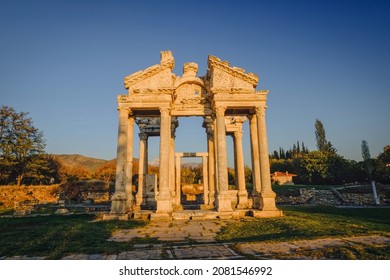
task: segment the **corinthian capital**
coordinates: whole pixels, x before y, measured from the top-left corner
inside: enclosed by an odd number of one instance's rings
[[[260,106],[255,108],[255,111],[256,115],[261,116],[265,116],[265,112],[267,108],[267,106],[263,105],[265,106]]]
[[[148,138],[148,134],[143,132],[139,133],[139,136],[140,140],[147,140]]]
[[[219,106],[215,108],[216,116],[219,117],[224,117],[226,109],[226,106]]]
[[[162,118],[163,116],[165,117],[169,116],[170,112],[171,109],[167,107],[161,107],[159,108]]]

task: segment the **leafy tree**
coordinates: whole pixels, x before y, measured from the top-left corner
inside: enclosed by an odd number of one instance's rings
[[[324,127],[322,123],[319,119],[316,119],[315,124],[315,130],[316,142],[318,150],[322,152],[331,152],[336,153],[337,151],[333,146],[330,141],[329,142],[326,138],[326,135]]]
[[[39,184],[39,185],[43,184],[48,185],[48,184],[57,183],[61,182],[61,164],[53,155],[43,154],[33,156],[28,164],[26,169],[27,171],[24,177],[23,183],[28,184]]]
[[[27,117],[27,113],[24,112],[18,113],[12,107],[2,106],[0,108],[0,171],[1,175],[0,179],[3,184],[7,184],[15,182],[19,186],[25,176],[29,171],[29,167],[36,156],[44,153],[45,143],[43,137],[43,133],[33,126],[32,118]]]
[[[184,184],[191,184],[195,183],[195,180],[196,174],[192,169],[188,167],[185,167],[181,169],[181,183]]]
[[[114,161],[110,161],[101,166],[97,169],[94,177],[104,181],[107,185],[111,182],[113,182],[115,181],[116,171],[116,162]]]
[[[386,145],[388,146],[385,146],[382,153],[378,155],[376,162],[374,173],[375,178],[381,182],[384,183],[390,183],[390,145]]]
[[[245,177],[245,182],[247,187],[251,189],[253,188],[252,181],[252,171],[250,167],[246,165],[245,165],[244,169]]]

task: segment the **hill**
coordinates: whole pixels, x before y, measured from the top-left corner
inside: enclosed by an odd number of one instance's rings
[[[89,172],[93,173],[101,166],[109,162],[108,160],[100,159],[89,157],[84,156],[77,154],[54,154],[53,156],[57,159],[64,165],[68,167],[81,167],[85,168]]]
[[[78,154],[53,154],[54,157],[62,163],[65,167],[72,168],[76,168],[80,167],[85,169],[92,174],[100,167],[111,162],[116,162],[116,159],[108,160],[101,159],[89,157]],[[133,161],[135,165],[132,167],[136,170],[138,170],[138,158],[134,158]]]

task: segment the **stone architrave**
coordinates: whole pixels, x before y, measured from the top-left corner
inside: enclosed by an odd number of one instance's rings
[[[112,199],[110,215],[105,215],[106,219],[124,219],[133,211],[139,211],[144,203],[147,208],[158,207],[151,215],[151,219],[172,219],[174,211],[180,210],[180,196],[181,192],[180,175],[180,157],[175,156],[175,130],[178,124],[177,118],[184,116],[203,116],[207,135],[207,160],[203,157],[205,209],[212,209],[216,212],[210,216],[225,218],[237,217],[249,210],[254,217],[273,217],[283,215],[275,206],[275,194],[272,190],[269,175],[268,149],[265,118],[265,110],[268,90],[255,90],[259,80],[258,76],[241,68],[231,66],[228,62],[211,55],[208,58],[208,67],[206,75],[202,77],[197,77],[198,65],[193,62],[184,63],[182,77],[172,73],[175,63],[171,51],[162,51],[159,63],[127,76],[123,81],[128,93],[117,97],[119,114],[117,161],[115,192]],[[145,190],[145,178],[148,167],[147,160],[148,148],[147,137],[160,136],[160,150],[158,182],[155,192],[155,200],[150,197],[151,190]],[[242,123],[246,120],[245,116],[249,116],[253,180],[253,209],[249,209],[248,195],[245,185],[244,162],[242,147]],[[133,146],[133,133],[134,119],[140,130],[140,154],[139,183],[135,205],[133,205],[132,188]],[[237,190],[228,190],[226,137],[227,133],[234,136],[235,171]],[[242,211],[233,210],[232,203],[235,204],[233,196],[238,200],[237,208],[248,210]],[[176,213],[175,217],[184,216]],[[138,213],[133,216],[143,216]]]

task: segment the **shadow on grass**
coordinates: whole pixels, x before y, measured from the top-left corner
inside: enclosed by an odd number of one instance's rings
[[[95,254],[100,253],[112,254],[132,249],[134,242],[117,242],[107,241],[113,231],[120,229],[132,228],[145,225],[145,222],[139,221],[109,221],[105,222],[97,221],[92,221],[95,217],[91,215],[71,215],[69,216],[54,216],[40,217],[18,218],[4,218],[0,219],[0,256],[12,256],[16,255],[39,256],[46,256],[50,259],[58,259],[68,254],[77,253]]]

